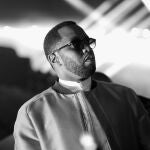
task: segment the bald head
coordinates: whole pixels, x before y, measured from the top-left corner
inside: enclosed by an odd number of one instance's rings
[[[55,48],[56,50],[58,43],[59,43],[61,39],[61,35],[59,31],[60,29],[66,26],[77,26],[77,24],[75,22],[71,21],[67,21],[63,22],[53,27],[47,34],[44,40],[44,51],[47,58],[48,54],[52,53]]]

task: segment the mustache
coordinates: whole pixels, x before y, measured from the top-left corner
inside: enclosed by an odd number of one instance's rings
[[[83,56],[83,60],[86,61],[88,59],[95,59],[95,57],[93,53],[87,53]]]

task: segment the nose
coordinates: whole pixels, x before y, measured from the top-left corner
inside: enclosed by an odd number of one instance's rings
[[[91,51],[91,48],[89,46],[85,45],[82,49],[83,54],[84,54]]]

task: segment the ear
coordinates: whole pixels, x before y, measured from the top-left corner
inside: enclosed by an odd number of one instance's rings
[[[53,53],[49,55],[48,56],[48,61],[51,63],[55,63],[56,59],[56,55]]]
[[[54,54],[48,55],[48,61],[52,64],[56,63],[60,65],[61,65],[60,61],[57,55],[53,53]]]

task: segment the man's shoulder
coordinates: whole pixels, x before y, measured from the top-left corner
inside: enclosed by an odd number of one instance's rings
[[[126,86],[119,84],[111,82],[100,81],[96,81],[98,86],[99,87],[101,88],[99,89],[110,92],[114,92],[120,94],[130,93],[131,91],[131,93],[134,92],[133,89],[130,88]]]
[[[45,100],[48,95],[53,95],[54,91],[50,86],[49,88],[34,96],[23,104],[20,108],[18,112],[21,112],[19,113],[23,112],[28,114],[36,105],[37,108],[44,103]]]
[[[101,97],[101,102],[103,98],[104,102],[104,103],[109,101],[114,101],[118,102],[122,105],[124,103],[134,103],[134,104],[136,103],[138,98],[137,99],[137,95],[134,90],[130,88],[123,85],[118,84],[114,83],[100,81],[98,82],[97,83],[97,88],[98,88],[96,92],[97,94],[98,92]],[[106,100],[107,98],[107,101]]]

